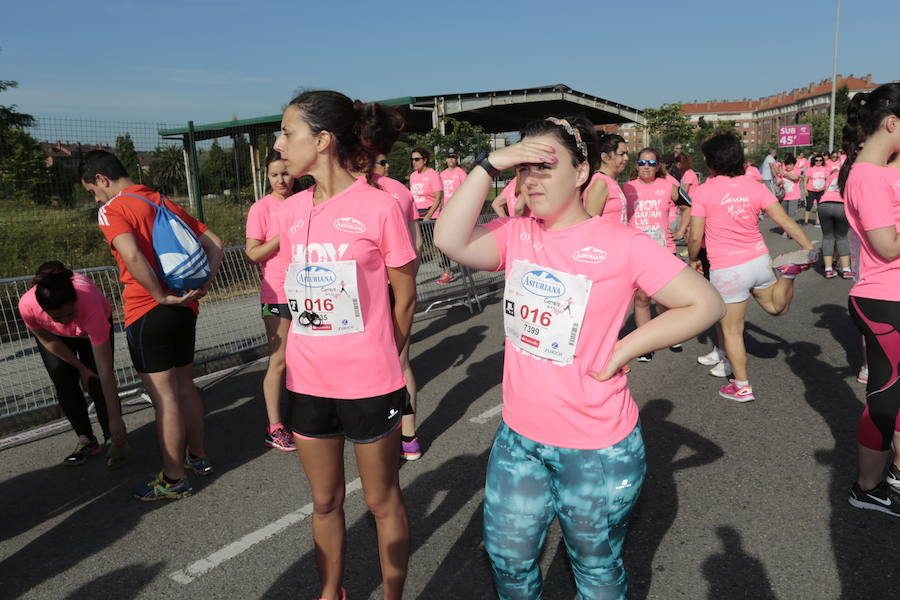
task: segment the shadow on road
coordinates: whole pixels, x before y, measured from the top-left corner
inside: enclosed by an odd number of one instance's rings
[[[727,526],[720,526],[715,530],[722,543],[722,553],[710,555],[704,562],[701,569],[709,584],[708,600],[732,599],[777,600],[763,564],[760,560],[750,554],[743,548],[740,534],[735,528]]]

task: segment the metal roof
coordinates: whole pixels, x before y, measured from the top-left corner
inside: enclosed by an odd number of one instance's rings
[[[629,122],[644,123],[641,111],[633,107],[574,90],[562,84],[512,90],[440,94],[431,96],[401,97],[377,101],[382,104],[397,107],[406,120],[406,133],[423,133],[432,129],[434,110],[441,117],[450,117],[482,126],[488,133],[498,133],[518,130],[528,121],[551,114],[558,115],[583,114],[596,125]],[[282,114],[193,126],[196,139],[202,140],[245,133],[253,135],[268,133],[279,130]],[[159,130],[163,138],[184,138],[188,132],[187,127]]]

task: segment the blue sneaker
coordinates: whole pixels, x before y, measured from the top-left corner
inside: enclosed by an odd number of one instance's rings
[[[197,474],[203,476],[208,476],[213,472],[213,468],[207,456],[199,457],[192,459],[188,449],[185,452],[185,460],[184,465],[185,469],[191,469]]]
[[[163,471],[146,483],[137,485],[132,488],[133,496],[139,500],[144,501],[171,500],[178,499],[192,495],[192,487],[186,477],[173,484],[167,483],[163,476]]]

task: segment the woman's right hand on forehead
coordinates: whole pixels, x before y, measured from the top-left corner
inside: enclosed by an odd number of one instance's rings
[[[490,153],[488,160],[497,170],[505,170],[523,164],[555,163],[559,160],[556,154],[556,148],[548,144],[530,141],[522,141]]]

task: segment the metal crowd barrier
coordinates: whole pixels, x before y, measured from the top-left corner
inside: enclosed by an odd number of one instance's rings
[[[266,342],[264,327],[259,311],[259,268],[246,258],[241,247],[226,248],[223,264],[207,296],[201,302],[197,330],[195,362],[200,364],[264,346]],[[19,299],[30,286],[31,277],[0,279],[0,403],[0,419],[56,406],[55,393],[36,347],[36,341],[22,322],[17,308]],[[436,282],[443,271],[441,254],[433,245],[434,221],[421,223],[424,243],[417,283],[418,316],[457,306],[466,306],[472,313],[481,308],[480,300],[490,288],[503,283],[503,273],[475,272],[450,261],[453,281],[445,284]],[[114,335],[114,365],[120,392],[123,396],[139,389],[140,381],[132,366],[125,339],[120,284],[115,266],[78,270],[90,277],[108,299],[113,311]],[[479,224],[493,219],[494,215],[481,215]]]

